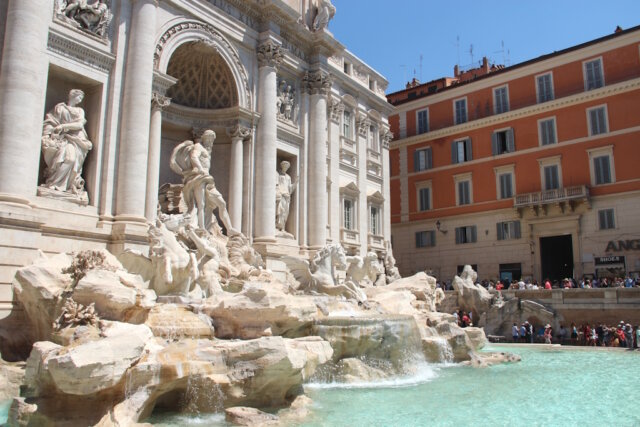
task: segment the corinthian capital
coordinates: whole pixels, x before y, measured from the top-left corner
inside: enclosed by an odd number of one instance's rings
[[[380,139],[382,143],[383,148],[388,149],[390,141],[393,139],[393,133],[387,128],[382,128],[381,132],[380,133]]]
[[[283,48],[278,44],[271,40],[267,40],[259,45],[257,49],[257,55],[259,66],[260,67],[268,66],[276,68],[279,67],[282,62],[284,57],[283,52]]]
[[[171,98],[162,95],[156,92],[153,92],[152,95],[151,103],[152,109],[159,109],[161,110],[169,106],[171,102]]]
[[[250,136],[252,132],[251,129],[248,128],[239,124],[237,124],[232,127],[227,130],[227,131],[229,135],[232,139],[239,138],[244,140]]]
[[[327,96],[330,92],[332,84],[332,80],[331,76],[328,72],[321,70],[307,71],[303,79],[303,88],[310,94],[319,94]]]

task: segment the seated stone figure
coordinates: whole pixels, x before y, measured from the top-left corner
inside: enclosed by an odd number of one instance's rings
[[[84,92],[78,89],[74,89],[69,92],[68,103],[60,103],[47,113],[43,124],[42,141],[42,153],[47,167],[44,174],[45,181],[41,186],[55,192],[66,193],[84,204],[88,203],[88,197],[84,187],[84,181],[81,175],[87,152],[93,148],[84,127],[86,122],[84,109],[77,106],[84,98]]]

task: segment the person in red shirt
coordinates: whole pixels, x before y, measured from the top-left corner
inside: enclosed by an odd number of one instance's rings
[[[504,286],[501,281],[499,281],[496,286],[496,290],[500,291],[504,289]]]
[[[552,289],[551,283],[550,282],[548,278],[545,282],[545,286],[544,284],[545,289],[549,289],[548,290]]]

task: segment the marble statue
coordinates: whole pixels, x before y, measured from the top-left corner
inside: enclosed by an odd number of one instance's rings
[[[285,229],[290,210],[291,197],[296,190],[297,180],[293,182],[287,172],[290,167],[290,163],[287,161],[282,161],[280,164],[281,168],[278,174],[276,183],[276,227],[279,233],[286,235],[286,237],[292,237]]]
[[[97,35],[105,38],[107,29],[113,17],[106,0],[96,0],[91,3],[87,0],[58,0],[57,15],[66,21],[75,25],[82,29]]]
[[[84,186],[85,182],[81,175],[85,159],[88,152],[93,146],[85,130],[86,119],[84,110],[77,106],[84,99],[84,92],[78,89],[74,89],[69,92],[67,103],[60,103],[47,113],[43,124],[42,141],[42,151],[46,167],[44,174],[45,181],[39,189],[39,194],[73,200],[81,204],[88,204],[88,196]]]
[[[387,249],[386,255],[384,261],[385,272],[386,278],[386,283],[390,283],[401,278],[398,268],[396,266],[396,261],[393,252],[391,242],[387,241],[386,243]]]
[[[281,80],[278,90],[278,95],[276,101],[277,112],[278,118],[295,123],[297,121],[298,109],[298,105],[295,98],[295,91],[285,80]]]
[[[314,19],[313,24],[313,30],[317,31],[326,29],[330,20],[332,19],[336,12],[336,8],[332,4],[330,0],[320,0],[320,3],[317,8],[317,13]]]
[[[364,257],[360,256],[348,256],[347,259],[348,267],[346,271],[346,282],[352,282],[355,286],[364,287],[373,285],[376,281],[379,275],[384,273],[384,270],[378,261],[377,253],[373,252],[368,252]]]
[[[347,282],[344,284],[338,284],[336,278],[335,269],[345,269],[347,266],[347,258],[341,245],[339,244],[329,244],[318,251],[310,262],[302,259],[284,255],[281,259],[287,266],[289,270],[301,287],[301,289],[308,292],[324,294],[334,296],[342,296],[348,299],[353,299],[361,303],[366,302],[367,298],[364,292],[351,282]]]
[[[215,131],[206,130],[198,143],[188,140],[183,142],[174,148],[171,157],[170,166],[172,170],[182,176],[183,182],[182,196],[189,212],[192,217],[196,228],[209,229],[215,221],[212,221],[214,209],[218,209],[218,214],[229,235],[239,233],[232,226],[225,202],[220,192],[216,189],[214,179],[209,173],[211,161],[211,150],[216,137]]]
[[[159,218],[155,224],[150,223],[148,231],[149,247],[148,256],[137,250],[127,249],[119,255],[119,259],[130,272],[141,275],[143,279],[149,281],[149,288],[154,290],[157,295],[175,295],[186,296],[195,286],[199,276],[198,265],[195,253],[191,252],[176,238],[176,234],[168,228]]]

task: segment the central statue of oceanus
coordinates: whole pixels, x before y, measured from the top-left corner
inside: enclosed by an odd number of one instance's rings
[[[237,230],[232,227],[231,220],[227,211],[225,202],[220,192],[216,189],[214,179],[210,174],[211,152],[216,136],[215,132],[207,129],[203,134],[199,142],[195,143],[190,140],[186,140],[174,148],[170,161],[170,167],[176,173],[182,176],[183,184],[182,196],[187,207],[187,212],[194,221],[193,226],[197,228],[208,230],[212,223],[214,209],[218,209],[218,214],[229,235],[239,234]]]

